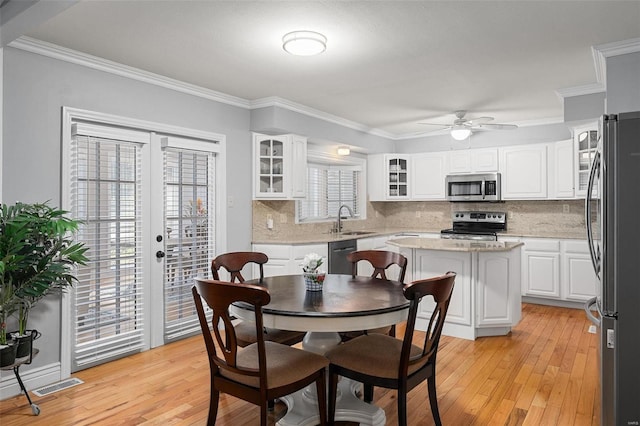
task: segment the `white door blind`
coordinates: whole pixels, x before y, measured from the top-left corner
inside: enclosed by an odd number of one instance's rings
[[[360,191],[359,184],[361,171],[352,167],[329,166],[308,164],[308,184],[307,199],[297,202],[298,221],[307,221],[337,218],[338,210],[341,205],[346,204],[352,209],[355,217],[360,216]]]
[[[86,255],[90,260],[87,265],[79,268],[77,274],[78,281],[74,293],[74,339],[72,351],[72,370],[75,371],[140,350],[144,346],[143,273],[141,226],[141,148],[140,143],[75,134],[72,139],[71,166],[72,180],[71,201],[73,216],[83,221],[78,234],[78,241],[85,243],[88,248]]]
[[[194,276],[209,277],[210,262],[215,252],[214,235],[215,216],[214,193],[215,159],[214,154],[208,152],[174,148],[164,148],[164,186],[166,241],[165,277],[164,281],[165,341],[201,331],[191,292]]]

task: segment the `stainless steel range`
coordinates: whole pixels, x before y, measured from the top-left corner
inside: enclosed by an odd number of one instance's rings
[[[459,211],[452,213],[453,228],[441,230],[441,238],[450,239],[483,240],[481,241],[497,241],[497,233],[507,230],[507,220],[505,212],[489,212]]]

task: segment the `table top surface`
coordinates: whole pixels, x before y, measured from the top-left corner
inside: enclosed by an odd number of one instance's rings
[[[402,292],[403,284],[397,281],[385,280],[370,277],[332,274],[327,274],[321,291],[306,291],[303,275],[288,275],[269,277],[264,278],[262,282],[258,280],[245,281],[245,284],[253,284],[267,288],[271,296],[271,302],[263,308],[263,314],[302,317],[352,317],[376,315],[408,309],[409,303]]]

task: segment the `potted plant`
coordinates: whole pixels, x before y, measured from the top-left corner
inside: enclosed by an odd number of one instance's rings
[[[8,308],[3,310],[3,315],[18,312],[18,331],[14,338],[23,340],[24,346],[18,347],[18,356],[27,356],[31,350],[31,340],[35,334],[27,331],[27,323],[30,310],[43,298],[52,293],[60,291],[73,284],[76,279],[72,270],[78,265],[84,265],[87,260],[85,253],[87,249],[82,243],[73,243],[73,233],[77,231],[80,222],[67,217],[66,211],[52,207],[45,203],[28,204],[17,203],[11,206],[3,204],[0,221],[0,241],[1,283],[6,299],[11,292],[11,302]],[[6,341],[6,321],[0,333],[0,342],[3,334]]]
[[[16,311],[17,302],[13,286],[4,284],[4,282],[0,282],[0,367],[2,367],[13,364],[15,360],[17,348],[17,344],[11,340],[7,338],[6,326],[7,318]],[[4,262],[0,258],[0,274],[4,275]]]

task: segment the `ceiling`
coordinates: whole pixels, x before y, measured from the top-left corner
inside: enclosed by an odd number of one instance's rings
[[[435,130],[418,122],[451,123],[455,109],[469,109],[468,117],[492,115],[497,123],[540,123],[562,120],[563,101],[556,91],[598,83],[591,47],[640,37],[640,1],[262,1],[80,1],[24,35],[250,101],[273,96],[395,136],[399,136]],[[293,57],[282,50],[281,39],[285,33],[301,29],[322,32],[328,39],[327,51],[315,57]]]

